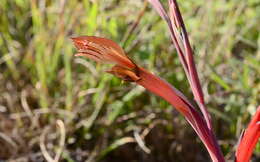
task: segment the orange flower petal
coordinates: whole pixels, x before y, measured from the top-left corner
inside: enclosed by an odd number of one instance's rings
[[[130,58],[128,58],[121,47],[111,40],[105,38],[101,38],[92,36],[81,36],[79,37],[71,38],[73,41],[80,54],[77,54],[77,56],[85,56],[92,59],[93,57],[97,57],[101,60],[98,61],[112,62],[117,64],[123,67],[131,69],[134,69],[136,66]],[[90,55],[94,53],[94,56],[87,56]]]

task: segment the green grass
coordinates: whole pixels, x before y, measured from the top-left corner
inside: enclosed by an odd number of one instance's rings
[[[65,2],[61,1],[13,0],[2,0],[0,4],[0,142],[4,149],[0,150],[0,159],[34,161],[44,158],[43,152],[40,148],[40,137],[47,128],[49,136],[45,136],[45,143],[52,158],[59,147],[60,131],[56,126],[56,120],[60,119],[64,122],[66,130],[66,138],[64,150],[60,159],[71,161],[79,161],[89,159],[104,161],[169,161],[173,159],[177,161],[199,161],[203,159],[208,162],[209,157],[205,157],[206,151],[184,119],[167,103],[134,84],[126,83],[104,72],[109,67],[81,58],[74,58],[75,49],[69,37],[83,35],[91,35],[100,36],[112,39],[124,47],[129,56],[137,62],[172,83],[192,100],[191,92],[169,36],[166,25],[149,5],[137,26],[129,36],[129,32],[143,9],[144,3],[140,1],[101,0],[96,2],[85,0],[80,1],[72,0]],[[239,1],[235,0],[227,1],[223,0],[215,1],[191,0],[179,1],[180,6],[195,54],[196,63],[208,106],[213,118],[215,131],[227,160],[233,158],[235,146],[241,132],[246,126],[256,108],[260,103],[260,38],[259,29],[260,9],[258,0]],[[152,151],[147,155],[135,141],[134,131],[142,135],[146,146]],[[254,156],[255,161],[260,160],[260,148],[259,143]]]

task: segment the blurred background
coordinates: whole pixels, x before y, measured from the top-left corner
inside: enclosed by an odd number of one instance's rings
[[[19,162],[35,161],[39,162],[49,160],[75,162],[88,161],[117,162],[121,161],[132,162],[146,161],[153,162],[165,162],[210,161],[208,153],[190,126],[181,115],[166,102],[132,83],[125,83],[111,75],[104,72],[111,65],[102,65],[86,59],[72,57],[76,51],[70,39],[71,36],[88,35],[102,36],[113,40],[122,46],[130,57],[134,59],[137,63],[164,78],[180,90],[191,100],[193,99],[189,85],[170,39],[169,33],[166,25],[146,1],[138,0],[24,0],[1,0],[0,9],[0,161]],[[260,102],[260,36],[259,32],[260,4],[258,0],[220,0],[216,1],[196,0],[178,0],[195,54],[196,63],[208,108],[213,118],[214,129],[226,159],[230,161],[234,158],[234,151],[241,132],[245,128]],[[260,159],[260,144],[258,143],[252,159],[256,161]]]

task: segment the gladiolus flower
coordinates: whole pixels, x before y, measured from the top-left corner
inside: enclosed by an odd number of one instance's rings
[[[83,36],[79,37],[73,38],[72,39],[78,51],[74,56],[84,56],[88,58],[92,59],[98,62],[104,62],[102,63],[108,62],[117,64],[111,68],[112,69],[105,71],[112,74],[126,81],[135,82],[141,85],[160,96],[164,96],[168,102],[172,102],[175,106],[181,112],[185,114],[183,115],[188,115],[188,111],[183,108],[184,102],[188,103],[187,99],[180,92],[175,89],[176,95],[173,97],[169,91],[173,90],[171,85],[167,83],[158,77],[155,76],[143,68],[138,66],[126,55],[121,47],[111,40],[105,38],[101,38],[92,36]],[[182,97],[180,99],[178,95]]]
[[[137,65],[126,55],[121,47],[111,40],[104,38],[95,37],[91,36],[82,36],[80,37],[76,37],[72,39],[78,51],[77,56],[84,56],[86,57],[102,63],[109,62],[115,64],[108,72],[126,81],[134,82],[142,86],[148,90],[161,97],[167,101],[181,113],[187,120],[191,125],[201,139],[208,151],[213,161],[223,161],[216,141],[211,129],[209,129],[203,117],[197,112],[193,106],[183,94],[167,82],[151,73],[143,68]]]

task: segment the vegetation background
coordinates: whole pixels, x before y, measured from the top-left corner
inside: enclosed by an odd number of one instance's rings
[[[104,72],[109,66],[98,64],[83,58],[74,58],[75,49],[70,39],[71,36],[88,35],[100,36],[112,39],[123,46],[128,55],[141,65],[170,82],[179,89],[192,100],[191,91],[171,41],[166,25],[146,1],[136,0],[26,0],[1,0],[0,9],[0,161],[20,162],[27,161],[44,161],[51,157],[57,161],[90,161],[115,162],[120,161],[135,162],[139,161],[164,162],[210,161],[207,152],[193,130],[182,117],[169,104],[132,83],[123,83],[118,79]],[[213,119],[215,132],[226,159],[230,161],[234,158],[234,151],[241,132],[245,128],[260,102],[260,35],[259,31],[260,9],[259,0],[211,0],[178,0],[195,54],[196,63],[208,107]],[[260,144],[258,143],[252,161],[260,160]]]

